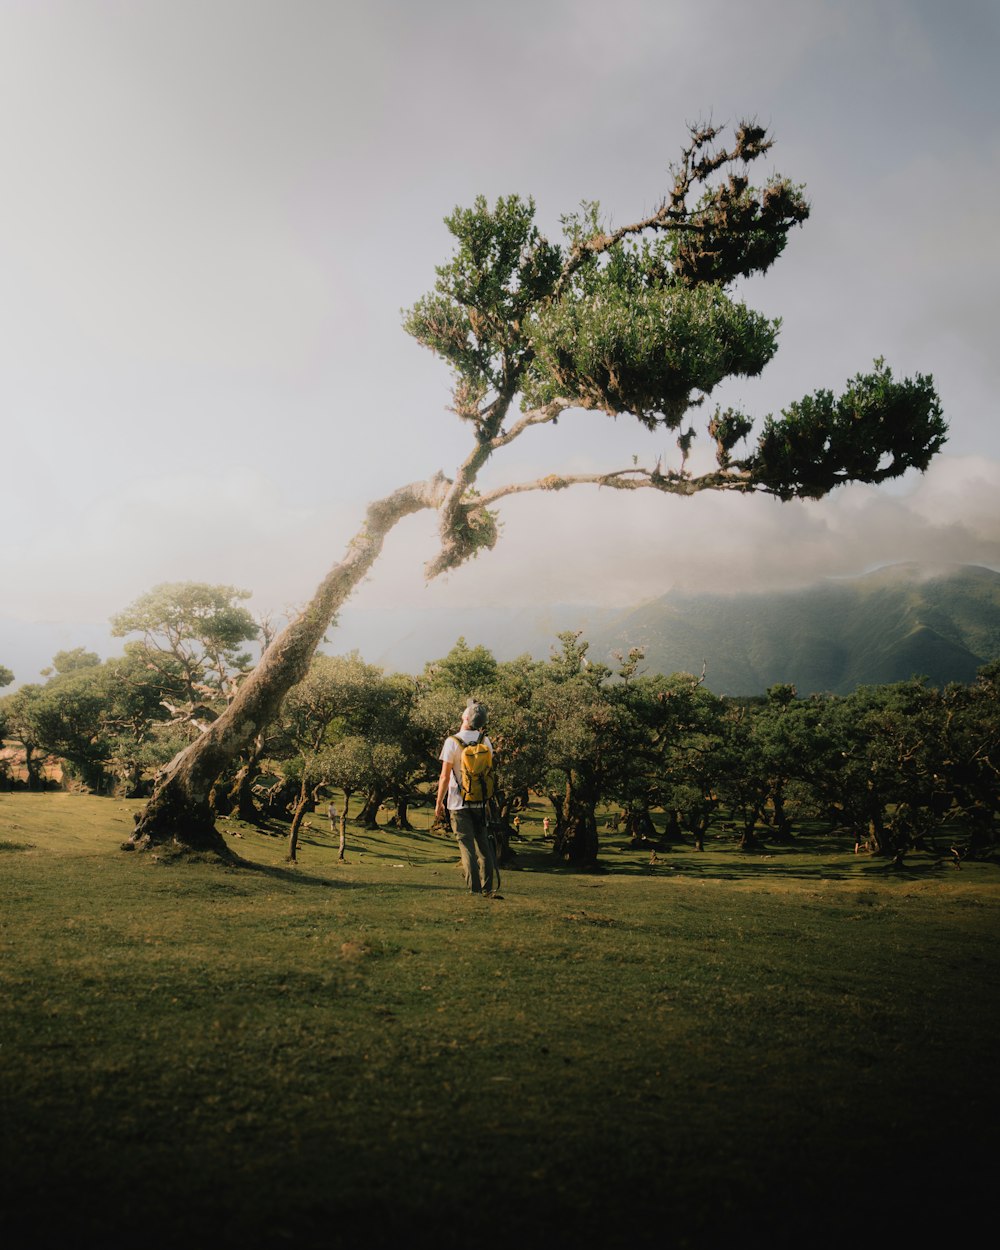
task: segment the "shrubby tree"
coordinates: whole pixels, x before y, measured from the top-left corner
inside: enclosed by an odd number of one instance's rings
[[[740,848],[744,850],[758,849],[761,844],[757,830],[770,792],[770,776],[766,761],[761,758],[751,709],[743,703],[728,703],[726,707],[717,793],[721,802],[729,811],[737,827]]]
[[[101,731],[107,743],[107,768],[116,780],[117,791],[124,797],[138,797],[148,792],[146,779],[167,763],[186,744],[187,736],[174,722],[162,699],[163,690],[160,679],[141,654],[127,649],[124,656],[108,659],[94,674],[94,680],[102,694]]]
[[[14,679],[13,671],[0,664],[0,689],[12,683]],[[7,732],[7,723],[5,717],[4,705],[2,700],[0,700],[0,747],[3,746],[4,738]],[[0,779],[4,779],[7,775],[6,770],[6,763],[0,764]]]
[[[756,849],[762,845],[761,826],[767,826],[767,837],[784,843],[792,838],[792,823],[788,810],[789,794],[810,775],[815,742],[812,726],[815,719],[815,705],[798,699],[794,685],[779,683],[768,689],[765,697],[727,702],[722,748],[721,770],[717,792],[739,825],[739,841],[742,849]]]
[[[542,681],[546,666],[524,655],[498,665],[496,681],[489,695],[491,710],[491,738],[497,754],[497,811],[500,822],[500,847],[502,864],[511,856],[510,839],[513,816],[529,802],[529,789],[535,787],[544,775],[546,752],[545,734],[535,701],[535,693]]]
[[[897,381],[883,362],[849,382],[842,396],[820,391],[763,420],[756,435],[753,417],[735,408],[708,410],[703,403],[725,378],[758,375],[776,351],[778,324],[745,305],[732,294],[739,279],[766,272],[809,211],[802,189],[777,173],[755,187],[750,170],[772,147],[764,128],[741,122],[728,140],[716,125],[693,126],[662,202],[647,215],[615,228],[592,203],[563,218],[563,240],[550,242],[536,225],[534,201],[512,196],[455,210],[445,221],[455,243],[451,258],[438,269],[434,287],[406,315],[405,330],[446,362],[453,374],[452,408],[469,439],[468,451],[449,477],[443,471],[405,486],[370,505],[362,527],[300,615],[276,638],[227,708],[165,771],[129,845],[144,846],[169,840],[192,847],[224,848],[213,824],[209,796],[215,779],[275,715],[287,691],[302,679],[333,615],[376,561],[387,533],[404,517],[428,508],[437,514],[440,546],[425,570],[431,578],[494,546],[498,534],[494,504],[526,490],[558,491],[579,484],[690,495],[705,489],[816,498],[844,482],[880,482],[926,465],[944,441],[945,427],[932,381],[923,376]],[[575,408],[634,417],[643,427],[674,432],[678,444],[675,464],[609,466],[594,473],[564,473],[479,491],[478,478],[488,462],[538,425],[554,424]],[[715,467],[696,474],[689,454],[699,423],[715,451]]]
[[[555,811],[554,855],[577,866],[592,866],[597,860],[599,838],[595,811],[602,799],[616,790],[624,760],[623,743],[628,740],[627,713],[610,698],[605,684],[612,673],[607,666],[591,662],[587,655],[589,645],[578,632],[568,631],[558,635],[561,648],[546,665],[532,706],[542,730],[545,753],[544,789]]]
[[[99,679],[99,667],[83,667],[58,676],[41,686],[25,709],[31,724],[31,735],[36,745],[47,752],[62,759],[70,772],[87,788],[101,794],[108,788],[106,770],[110,750],[102,719],[106,694]]]
[[[932,833],[952,806],[937,775],[937,760],[941,760],[941,701],[939,692],[916,679],[889,685],[860,687],[848,696],[826,698],[813,728],[813,760],[810,784],[824,809],[852,834],[857,844],[877,855],[888,855],[899,861],[915,842]]]
[[[317,783],[335,787],[343,792],[343,804],[339,817],[339,860],[344,861],[346,850],[346,832],[351,798],[357,793],[366,790],[372,783],[374,774],[371,743],[363,736],[356,735],[341,738],[318,756],[313,766],[313,773]]]
[[[99,655],[82,647],[78,647],[71,650],[57,652],[53,658],[52,667],[42,671],[42,675],[48,677],[54,672],[59,675],[70,673],[99,666],[101,662]]]
[[[323,788],[349,788],[347,799],[359,792],[366,796],[358,822],[375,828],[378,809],[386,798],[396,799],[398,823],[406,828],[406,801],[412,776],[421,763],[410,721],[414,685],[410,679],[385,675],[379,667],[365,663],[356,652],[346,656],[316,655],[304,680],[289,692],[282,706],[272,742],[278,770],[298,787],[289,836],[289,860],[296,860],[299,830],[305,813],[313,808]]]
[[[28,788],[33,791],[42,788],[43,782],[39,756],[44,748],[39,736],[39,727],[35,712],[43,688],[37,683],[28,683],[21,686],[14,692],[4,697],[2,704],[2,717],[6,727],[6,732],[20,743],[24,751]]]
[[[665,834],[669,840],[689,832],[698,850],[703,849],[705,833],[718,805],[722,735],[723,701],[704,686],[702,677],[684,673],[626,679],[615,697],[631,705],[634,718],[633,731],[618,796],[626,813],[626,826],[635,844],[653,836],[651,809],[660,807],[667,815]]]
[[[408,807],[416,782],[423,778],[426,770],[422,739],[413,717],[417,694],[414,680],[401,674],[387,675],[377,668],[372,704],[364,719],[352,722],[355,730],[364,732],[374,744],[371,779],[358,821],[370,829],[378,828],[378,812],[390,801],[396,810],[391,822],[403,829],[409,829]]]
[[[487,691],[491,690],[497,681],[499,666],[491,651],[482,645],[469,646],[464,636],[460,636],[447,655],[425,665],[423,680],[430,689],[446,691],[460,701],[470,698],[484,698]]]
[[[950,685],[942,695],[941,756],[937,765],[940,782],[968,831],[968,843],[954,852],[961,856],[981,856],[993,852],[996,841],[996,822],[1000,809],[1000,661],[995,661],[980,668],[975,684],[970,686]]]
[[[282,736],[287,744],[288,759],[281,767],[285,775],[300,785],[293,811],[288,844],[288,860],[296,861],[298,834],[305,813],[314,805],[316,792],[323,783],[322,771],[317,764],[325,750],[345,727],[352,716],[363,720],[365,711],[374,705],[373,694],[379,671],[364,663],[356,653],[346,657],[316,656],[303,682],[290,691],[281,709]]]
[[[31,788],[41,784],[36,757],[39,751],[62,759],[67,773],[98,794],[114,790],[129,798],[142,794],[145,776],[171,759],[184,744],[167,726],[169,715],[160,702],[161,687],[146,664],[131,654],[102,663],[96,654],[78,648],[55,655],[47,682],[27,684],[4,701],[10,712],[11,730],[23,743]]]
[[[816,704],[799,699],[794,684],[778,683],[767,690],[765,699],[752,710],[755,723],[754,737],[761,764],[767,776],[767,794],[763,815],[770,825],[770,837],[786,843],[792,838],[794,830],[789,808],[790,799],[807,772],[812,739],[810,731]]]
[[[241,648],[258,637],[259,627],[248,610],[239,604],[250,597],[250,592],[230,586],[187,582],[159,584],[111,619],[113,635],[123,637],[137,633],[142,637],[126,644],[126,653],[145,663],[161,682],[163,704],[175,718],[204,731],[234,696],[239,678],[249,670],[251,656]]]

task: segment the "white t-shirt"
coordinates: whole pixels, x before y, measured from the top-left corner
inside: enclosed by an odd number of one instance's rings
[[[458,781],[461,774],[461,759],[462,749],[456,741],[456,737],[466,744],[471,744],[479,741],[481,730],[460,729],[455,736],[450,736],[445,742],[439,757],[441,761],[450,763],[452,768],[449,778],[447,798],[447,810],[456,810],[465,806]],[[483,736],[483,743],[489,748],[491,759],[493,755],[493,747],[488,736]]]

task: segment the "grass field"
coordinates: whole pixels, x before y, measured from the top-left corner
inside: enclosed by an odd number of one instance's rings
[[[295,869],[284,865],[285,841],[224,821],[245,867],[122,854],[135,804],[83,796],[0,794],[2,909],[0,1198],[7,1228],[27,1220],[31,1236],[7,1244],[179,1246],[584,1246],[877,1245],[932,1233],[960,1243],[991,1211],[997,1125],[998,869],[969,862],[959,871],[916,856],[899,872],[831,840],[751,857],[726,842],[662,852],[656,865],[606,834],[601,875],[578,875],[553,867],[532,817],[497,902],[465,896],[452,843],[429,832],[352,831],[345,865],[319,815],[308,818]]]

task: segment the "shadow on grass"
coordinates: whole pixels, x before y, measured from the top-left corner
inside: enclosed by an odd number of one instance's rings
[[[403,879],[376,883],[369,880],[359,881],[318,876],[294,865],[277,865],[260,863],[241,857],[236,857],[233,861],[227,862],[226,867],[233,872],[251,872],[270,880],[287,884],[342,891],[401,890],[423,892],[446,892],[460,895],[464,893],[461,887],[447,883],[428,883]]]
[[[337,881],[329,878],[314,876],[293,865],[285,866],[260,863],[235,854],[233,860],[226,866],[234,872],[251,872],[272,880],[287,883],[328,889],[361,888],[362,884],[348,881]]]
[[[949,856],[915,852],[900,865],[885,857],[873,857],[868,852],[847,859],[849,849],[821,838],[801,837],[791,843],[744,852],[731,845],[714,847],[702,853],[687,844],[655,849],[655,860],[645,861],[640,857],[648,853],[625,844],[606,843],[595,867],[579,867],[554,858],[550,846],[517,845],[515,860],[504,867],[504,871],[584,876],[739,881],[781,878],[791,880],[845,880],[876,876],[906,880],[931,879],[955,868]],[[617,862],[617,855],[632,857]]]
[[[511,839],[512,860],[501,866],[501,875],[538,874],[599,879],[611,877],[763,882],[767,880],[834,881],[881,878],[914,881],[936,878],[956,868],[948,855],[915,850],[900,865],[887,858],[851,854],[854,842],[836,835],[803,831],[787,842],[763,846],[756,850],[740,850],[731,836],[710,835],[704,852],[697,852],[689,842],[633,848],[626,837],[605,834],[596,865],[580,867],[554,857],[551,842],[532,838]],[[388,861],[405,858],[410,865],[424,868],[449,861],[455,849],[453,837],[443,830],[400,829],[380,825],[375,828],[348,827],[348,857]],[[238,855],[237,869],[259,872],[274,880],[323,888],[371,889],[372,883],[318,876],[300,867],[261,864]],[[300,845],[326,851],[336,848],[338,836],[323,827],[306,827],[300,836]],[[453,891],[454,885],[425,884],[402,879],[398,882],[381,882],[379,888]]]

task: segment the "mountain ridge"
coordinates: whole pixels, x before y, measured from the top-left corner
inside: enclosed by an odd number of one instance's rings
[[[846,693],[860,685],[887,683],[921,675],[937,685],[971,681],[982,664],[1000,657],[1000,573],[975,565],[938,567],[891,566],[851,579],[826,580],[804,589],[743,594],[673,592],[621,615],[607,635],[600,631],[592,640],[592,650],[608,654],[625,646],[644,646],[648,671],[699,671],[706,664],[706,684],[718,693],[755,694],[780,681],[795,685],[801,693]]]
[[[888,683],[920,675],[936,685],[972,681],[981,665],[1000,656],[1000,572],[974,565],[925,566],[911,563],[884,567],[853,578],[824,579],[804,588],[753,593],[672,591],[629,608],[611,608],[570,604],[503,608],[484,606],[410,613],[403,631],[392,614],[346,608],[328,650],[342,652],[356,647],[370,663],[411,673],[420,672],[427,660],[445,655],[460,635],[471,645],[486,645],[500,661],[527,653],[537,659],[547,659],[563,630],[579,630],[589,642],[591,658],[614,665],[614,654],[638,645],[645,650],[645,672],[706,671],[706,685],[717,693],[752,696],[781,681],[797,686],[799,693],[847,693],[859,685]]]
[[[980,666],[1000,657],[1000,572],[977,565],[926,566],[912,563],[887,566],[853,578],[828,578],[799,589],[751,593],[674,591],[626,608],[562,604],[375,609],[346,604],[323,649],[336,655],[356,650],[369,662],[390,670],[418,674],[427,662],[446,655],[460,635],[471,645],[483,644],[501,661],[527,653],[537,659],[548,659],[561,631],[583,631],[593,659],[615,666],[614,652],[643,646],[645,672],[706,671],[706,686],[720,694],[753,695],[781,681],[795,685],[800,693],[846,693],[861,684],[882,684],[921,675],[937,685],[972,681]],[[17,681],[1,694],[37,677],[57,650],[83,645],[105,657],[121,653],[122,640],[111,637],[109,625],[0,621],[0,661],[14,671]]]

